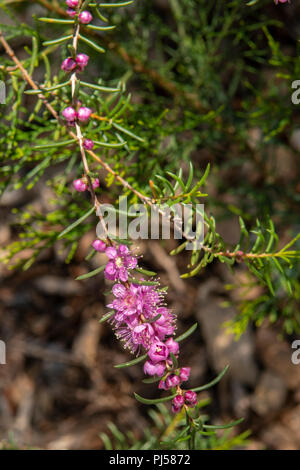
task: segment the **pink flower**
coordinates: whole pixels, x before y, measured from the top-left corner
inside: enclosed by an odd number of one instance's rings
[[[288,3],[286,2],[290,3],[290,0],[274,0],[276,5],[279,3],[277,2],[284,3]]]
[[[97,178],[95,178],[92,182],[93,189],[95,189],[99,187],[100,185],[99,179]]]
[[[197,394],[191,390],[189,390],[185,392],[184,397],[185,402],[188,406],[193,407],[197,404]]]
[[[78,179],[73,181],[73,185],[76,191],[81,192],[82,192],[86,191],[87,187],[87,185],[80,179]]]
[[[122,341],[125,349],[128,349],[133,353],[139,352],[140,348],[140,345],[134,342],[133,339],[133,329],[134,327],[139,325],[139,323],[138,318],[134,315],[130,316],[130,321],[128,321],[128,324],[116,327],[116,332],[115,330],[116,337]]]
[[[184,382],[188,380],[190,375],[191,368],[187,367],[184,367],[180,369],[179,377],[180,377],[181,382]]]
[[[92,20],[93,18],[90,12],[88,11],[82,11],[79,15],[79,17],[78,18],[80,23],[85,24],[89,24]]]
[[[67,58],[62,62],[61,69],[66,72],[70,72],[75,69],[77,65],[75,61],[71,58]]]
[[[62,112],[63,117],[69,122],[73,122],[76,119],[77,115],[77,114],[74,108],[70,107],[66,107]]]
[[[165,365],[162,363],[157,363],[155,364],[150,361],[146,361],[144,365],[144,372],[145,374],[153,376],[156,375],[160,377],[164,374],[165,369]]]
[[[104,252],[106,248],[106,243],[103,241],[99,239],[93,241],[92,246],[95,250],[100,252]]]
[[[169,351],[175,355],[177,355],[179,352],[179,343],[173,340],[173,338],[169,338],[165,343],[166,346],[168,347]]]
[[[127,317],[133,314],[142,315],[147,319],[150,319],[156,316],[158,310],[157,306],[161,301],[161,295],[155,290],[154,286],[141,286],[131,283],[129,287],[126,287],[120,284],[115,284],[112,290],[116,298],[108,307],[116,310],[115,320],[118,322],[126,321]],[[152,325],[156,332],[156,321]]]
[[[166,345],[163,343],[159,341],[155,341],[151,346],[148,352],[149,357],[153,363],[157,363],[163,361],[165,361],[169,356],[169,351]]]
[[[112,247],[108,247],[105,252],[109,259],[104,272],[107,279],[114,281],[119,279],[120,281],[125,282],[128,280],[128,270],[134,269],[137,264],[137,259],[131,255],[126,245],[119,245],[118,249]]]
[[[78,6],[79,0],[66,0],[66,3],[68,7],[72,8],[76,8]]]
[[[175,330],[175,323],[176,319],[174,315],[165,307],[159,307],[156,311],[156,315],[160,314],[161,316],[155,321],[154,325],[156,333],[158,337],[161,341],[167,336],[169,336],[173,334]]]
[[[86,122],[88,121],[90,117],[92,112],[90,108],[86,107],[80,107],[77,113],[78,120],[82,122]]]
[[[67,8],[66,13],[72,18],[74,18],[76,15],[76,11],[71,8]]]
[[[112,293],[117,298],[113,300],[112,304],[109,304],[107,307],[115,309],[119,318],[118,322],[123,322],[128,320],[127,317],[133,315],[137,313],[136,296],[136,291],[135,287],[132,283],[129,288],[126,287],[122,284],[115,284],[112,289]]]
[[[132,331],[132,340],[134,344],[138,345],[142,345],[145,349],[149,349],[149,348],[155,337],[153,328],[152,328],[151,324],[147,323],[143,323],[134,327]]]
[[[90,139],[84,139],[83,144],[84,148],[87,150],[92,150],[94,146],[94,142]]]

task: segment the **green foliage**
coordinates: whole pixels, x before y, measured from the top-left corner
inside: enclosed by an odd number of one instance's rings
[[[186,422],[183,414],[175,415],[171,415],[166,406],[161,403],[147,412],[152,423],[144,429],[142,437],[138,438],[136,432],[129,431],[125,433],[121,432],[114,423],[108,423],[109,433],[100,433],[100,437],[105,449],[110,450],[116,449],[121,450],[162,450],[166,449],[179,450],[184,450],[188,448],[188,440],[184,435],[186,432]],[[228,450],[242,448],[247,444],[247,439],[250,435],[250,431],[245,431],[239,434],[233,436],[230,427],[221,434],[212,429],[195,434],[195,449],[200,450]],[[204,399],[198,403],[197,410],[201,410],[205,406],[209,405],[210,399]],[[208,417],[208,415],[202,415],[201,419],[204,427]]]
[[[242,289],[242,291],[245,296],[245,300],[243,300],[236,305],[238,313],[235,319],[225,324],[229,331],[234,333],[237,339],[244,333],[249,323],[253,322],[258,328],[267,317],[271,324],[278,323],[282,326],[282,331],[289,335],[294,333],[299,334],[300,330],[300,314],[299,310],[300,288],[299,278],[300,268],[299,262],[293,263],[293,269],[289,269],[282,277],[278,271],[273,283],[275,293],[274,297],[265,291],[254,299],[247,299],[247,294],[252,288],[256,286],[256,279],[249,275],[249,280],[242,285],[237,286]],[[292,287],[290,291],[286,291],[283,287],[287,282]],[[226,285],[229,290],[238,287],[233,285]]]

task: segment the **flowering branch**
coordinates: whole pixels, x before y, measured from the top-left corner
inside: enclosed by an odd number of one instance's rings
[[[139,266],[138,259],[125,244],[110,239],[101,214],[101,205],[97,195],[99,180],[90,169],[89,164],[90,158],[96,161],[122,185],[136,196],[149,208],[155,207],[162,216],[172,220],[176,227],[176,220],[164,211],[163,203],[167,202],[171,206],[177,203],[184,205],[206,195],[200,192],[208,173],[208,167],[201,181],[192,188],[193,170],[191,165],[187,183],[183,181],[181,173],[175,175],[169,172],[166,175],[176,182],[174,188],[168,179],[159,175],[157,181],[149,181],[153,197],[145,195],[114,170],[103,158],[93,151],[98,142],[86,134],[91,127],[84,127],[89,123],[101,120],[118,129],[118,124],[109,116],[99,116],[83,103],[81,87],[86,87],[103,92],[117,92],[119,88],[110,88],[81,81],[80,74],[88,64],[89,56],[80,52],[81,40],[101,53],[103,48],[81,34],[89,32],[108,30],[113,27],[92,25],[92,13],[86,9],[99,4],[86,0],[66,0],[67,10],[62,14],[69,19],[39,18],[43,22],[71,26],[72,34],[44,43],[53,47],[71,41],[68,47],[70,55],[64,59],[61,68],[68,75],[68,80],[50,87],[38,87],[22,63],[16,56],[0,31],[0,41],[27,83],[59,124],[65,128],[72,141],[62,142],[63,145],[78,144],[84,175],[72,183],[77,192],[90,191],[92,206],[88,213],[97,212],[106,234],[105,239],[95,239],[92,245],[94,250],[107,254],[108,262],[94,271],[77,279],[85,279],[103,271],[106,279],[112,283],[112,293],[113,299],[107,307],[111,310],[100,320],[109,322],[126,349],[139,357],[116,367],[120,368],[144,362],[143,370],[149,377],[143,381],[150,383],[158,382],[158,388],[171,392],[168,396],[155,400],[146,399],[134,394],[139,401],[149,404],[172,401],[172,408],[175,413],[183,412],[186,416],[186,428],[182,431],[191,448],[195,446],[194,441],[195,432],[206,433],[208,429],[215,429],[202,421],[198,413],[197,400],[197,393],[213,385],[222,378],[227,369],[212,383],[190,390],[183,389],[183,385],[189,378],[191,368],[179,365],[179,343],[194,331],[194,327],[185,334],[175,338],[176,318],[174,314],[167,306],[165,300],[166,292],[155,277],[155,273],[148,272]],[[200,250],[193,251],[190,266],[191,270],[185,277],[197,274],[201,268],[216,258],[226,262],[242,261],[252,263],[254,269],[261,268],[263,263],[272,260],[278,264],[281,259],[288,260],[299,256],[298,251],[289,249],[296,239],[279,251],[271,251],[276,235],[272,226],[268,229],[270,238],[265,249],[262,248],[264,238],[261,231],[254,232],[257,236],[257,242],[249,253],[240,244],[233,249],[226,249],[216,231],[213,218],[205,216],[206,233],[203,246],[203,257],[199,262]],[[69,89],[71,97],[61,113],[57,111],[56,90]],[[59,239],[87,217],[83,216],[60,234]],[[109,148],[123,147],[126,143],[123,139],[118,145],[101,142]],[[12,74],[16,68],[8,67],[8,72]],[[184,234],[187,240],[195,240],[187,234]],[[182,245],[172,253],[176,254],[182,249]],[[48,96],[52,96],[56,99],[50,103]],[[243,236],[247,232],[241,226]],[[144,276],[149,276],[151,280],[146,280]],[[41,4],[49,4],[43,0]],[[117,4],[123,6],[127,2]],[[65,106],[65,98],[61,101]]]
[[[165,292],[160,288],[157,280],[147,281],[130,277],[132,269],[141,274],[147,273],[142,269],[138,267],[138,260],[124,244],[118,245],[107,237],[105,241],[98,239],[93,242],[93,248],[97,251],[105,252],[109,260],[105,267],[101,267],[107,279],[114,282],[112,292],[115,298],[108,306],[112,310],[103,320],[109,320],[113,327],[117,336],[131,352],[140,354],[142,350],[146,351],[147,360],[144,365],[144,373],[152,377],[150,382],[159,381],[159,388],[165,390],[171,390],[173,394],[166,398],[172,400],[172,409],[177,414],[183,407],[187,416],[188,428],[192,430],[195,425],[189,411],[197,405],[197,395],[195,390],[183,390],[182,383],[189,379],[190,367],[178,367],[179,343],[173,339],[176,326],[176,319],[173,313],[166,307],[164,302]],[[89,57],[84,54],[78,54],[78,41],[80,37],[80,23],[88,24],[92,19],[92,15],[83,9],[89,2],[80,2],[76,0],[66,0],[70,16],[74,18],[74,27],[71,51],[72,56],[65,59],[62,64],[62,69],[67,73],[72,73],[69,82],[71,86],[71,105],[64,109],[62,113],[66,123],[62,119],[31,78],[6,41],[0,30],[0,40],[6,51],[15,63],[32,89],[38,92],[38,97],[60,124],[66,126],[69,134],[79,145],[81,157],[84,169],[84,177],[73,182],[75,189],[81,192],[89,189],[96,212],[101,217],[100,204],[94,191],[99,185],[99,179],[92,179],[87,159],[86,152],[92,156],[117,178],[124,186],[130,189],[147,204],[152,205],[151,199],[143,195],[133,188],[121,177],[96,155],[91,151],[94,145],[93,141],[84,138],[81,125],[86,123],[90,119],[92,112],[89,108],[84,107],[77,98],[80,84],[77,74],[87,65]],[[138,399],[145,402],[149,401],[135,395]],[[70,129],[74,126],[76,134]]]

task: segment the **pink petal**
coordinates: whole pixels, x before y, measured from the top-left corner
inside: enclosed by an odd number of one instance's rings
[[[117,257],[117,250],[113,247],[107,247],[105,251],[105,252],[109,259],[113,259]]]

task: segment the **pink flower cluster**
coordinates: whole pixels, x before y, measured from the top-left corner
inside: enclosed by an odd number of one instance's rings
[[[83,192],[89,189],[87,180],[83,177],[84,178],[78,179],[73,181],[73,185],[76,191],[81,192]],[[92,184],[93,188],[94,189],[98,188],[100,184],[98,178],[96,178],[92,180]]]
[[[189,407],[194,407],[197,403],[197,395],[194,391],[190,390],[188,390],[180,394],[176,395],[172,401],[172,411],[175,413],[179,413],[182,408],[185,405]]]
[[[77,71],[82,72],[87,65],[88,65],[89,58],[88,54],[80,53],[76,55],[76,59],[74,59],[70,57],[67,58],[62,62],[61,69],[66,72],[71,72],[76,70]]]
[[[77,111],[72,107],[68,107],[63,110],[62,113],[63,116],[70,125],[74,125],[75,121],[77,120],[83,123],[87,123],[89,120],[92,113],[92,111],[90,108],[81,106]]]
[[[286,2],[290,3],[290,0],[274,0],[275,4],[277,5],[279,3],[288,3]]]
[[[172,403],[173,412],[178,412],[184,407],[194,407],[197,403],[197,394],[191,390],[183,391],[180,385],[189,379],[190,371],[188,367],[178,368],[176,364],[179,353],[179,343],[172,339],[176,328],[176,317],[164,304],[165,292],[159,288],[158,284],[137,283],[129,279],[130,272],[137,267],[138,263],[137,259],[124,244],[117,245],[111,241],[105,242],[97,238],[92,244],[94,250],[105,253],[109,259],[104,270],[105,278],[114,282],[112,293],[115,299],[107,306],[113,310],[113,315],[110,320],[115,330],[116,335],[132,353],[139,353],[143,347],[148,357],[144,365],[144,373],[151,376],[157,376],[159,383],[158,387],[163,390],[176,389],[176,394]],[[92,110],[78,102],[62,110],[62,114],[68,125],[73,126],[77,123],[87,123],[91,116]],[[68,57],[62,62],[61,69],[67,73],[82,72],[87,65],[90,57],[81,53],[73,57]],[[77,0],[66,0],[68,15],[74,18],[78,15],[78,22],[84,24],[89,24],[93,18],[89,11],[80,11],[81,3]],[[83,177],[72,182],[76,191],[83,192],[89,189],[87,178]],[[94,143],[91,139],[84,139],[83,146],[86,150],[92,150]],[[92,179],[92,185],[95,190],[99,186],[99,178]]]
[[[104,274],[107,279],[116,283],[112,286],[113,301],[106,306],[115,312],[110,320],[115,330],[116,335],[123,343],[125,348],[129,349],[132,353],[139,353],[142,348],[147,352],[148,358],[144,365],[144,373],[151,376],[156,376],[160,379],[158,387],[163,390],[176,389],[177,394],[173,401],[172,411],[177,412],[184,406],[194,407],[197,402],[197,397],[194,391],[182,391],[180,385],[189,379],[190,371],[189,367],[175,368],[173,361],[179,354],[179,343],[172,338],[176,328],[176,317],[164,304],[165,292],[159,289],[157,285],[145,285],[128,282],[130,271],[137,267],[137,258],[133,256],[126,245],[110,246],[100,239],[94,241],[92,245],[95,250],[105,253],[109,259],[104,270]]]
[[[66,11],[68,15],[72,18],[73,18],[77,15],[77,11],[74,9],[78,8],[79,4],[79,0],[66,0],[66,3],[68,7]],[[79,13],[78,18],[79,22],[83,24],[88,24],[92,21],[93,17],[89,11],[81,11],[83,12]]]

